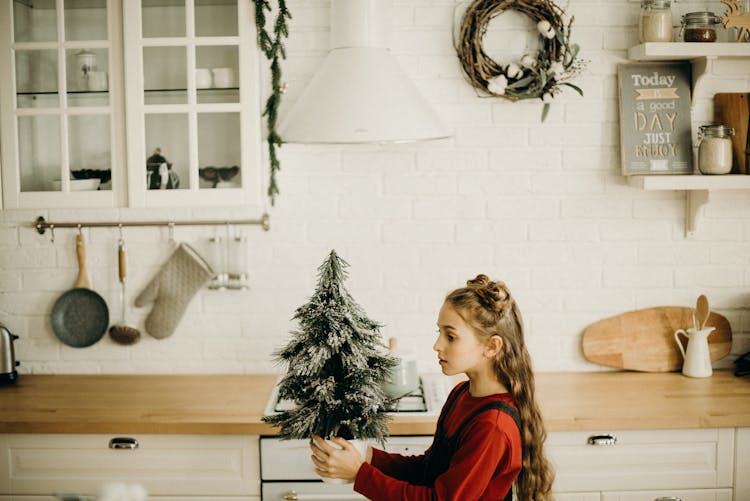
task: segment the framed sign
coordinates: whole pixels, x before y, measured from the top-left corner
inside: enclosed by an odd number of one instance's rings
[[[621,161],[623,175],[663,174],[692,174],[692,144],[690,107],[691,77],[691,67],[689,61],[682,62],[626,63],[618,65]]]

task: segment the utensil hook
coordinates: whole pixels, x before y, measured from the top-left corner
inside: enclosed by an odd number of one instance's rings
[[[119,237],[118,244],[119,245],[121,246],[124,245],[123,230],[123,226],[122,224],[118,224]]]
[[[82,225],[80,224],[77,225],[78,234],[81,235],[82,235]]]
[[[51,224],[49,225],[51,242],[53,245],[55,241],[54,230],[55,227],[54,224]]]
[[[175,223],[173,222],[169,222],[168,225],[168,233],[169,243],[174,247],[176,247],[176,242],[174,236],[174,231]]]

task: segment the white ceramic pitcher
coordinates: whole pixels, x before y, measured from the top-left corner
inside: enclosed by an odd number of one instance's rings
[[[684,360],[682,369],[682,373],[687,376],[699,378],[704,377],[708,377],[712,375],[712,370],[709,347],[707,338],[715,328],[713,327],[706,327],[702,329],[688,328],[687,331],[683,329],[679,329],[675,331],[674,336]],[[684,335],[688,340],[687,349],[684,349],[680,340],[680,335]]]

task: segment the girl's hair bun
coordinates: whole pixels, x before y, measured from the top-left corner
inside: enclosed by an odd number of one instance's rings
[[[487,309],[502,315],[506,313],[512,305],[513,299],[509,290],[503,282],[490,280],[489,277],[483,274],[479,274],[473,279],[467,281],[467,287],[475,293],[480,303]]]

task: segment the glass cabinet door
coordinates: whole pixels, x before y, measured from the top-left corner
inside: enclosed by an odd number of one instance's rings
[[[125,47],[129,158],[129,198],[132,206],[216,204],[260,204],[262,190],[260,184],[260,128],[258,62],[252,1],[242,0],[134,0],[125,4]]]
[[[115,141],[116,121],[122,119],[122,110],[115,98],[120,73],[116,63],[120,56],[118,17],[120,2],[112,0],[7,0],[0,11],[0,67],[7,76],[1,84],[3,178],[4,202],[6,207],[112,206],[117,204],[116,192],[124,192],[120,141]]]

